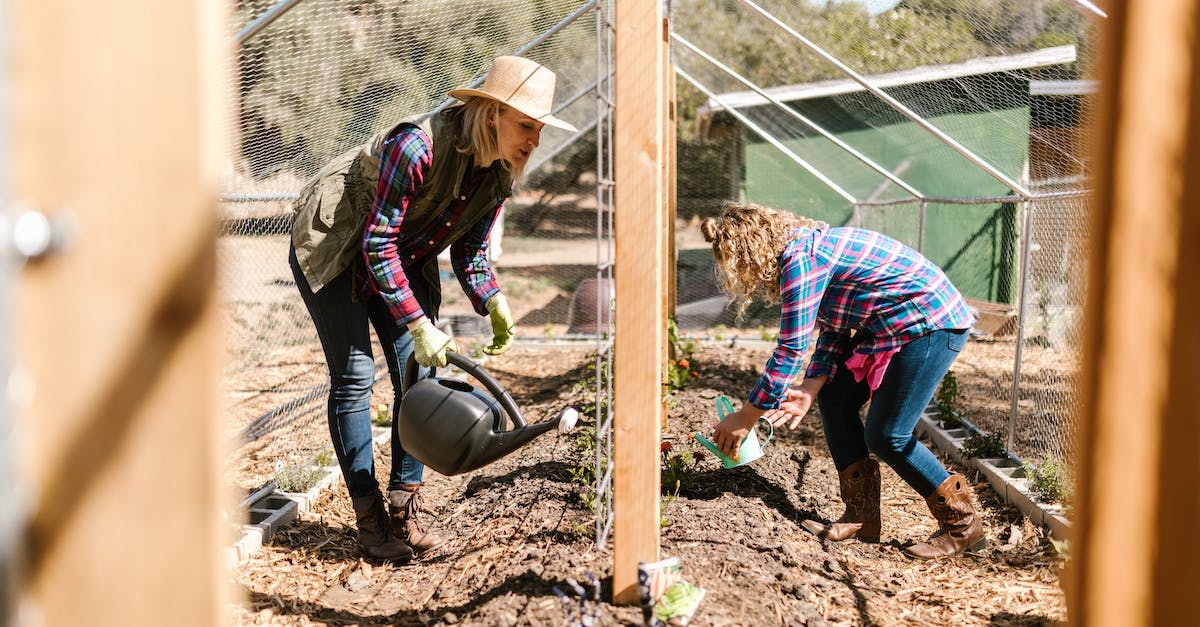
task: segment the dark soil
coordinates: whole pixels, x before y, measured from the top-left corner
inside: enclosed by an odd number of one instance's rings
[[[1012,506],[1001,503],[982,479],[969,474],[991,543],[981,553],[932,562],[907,559],[902,548],[925,539],[936,527],[921,498],[886,468],[883,477],[883,538],[879,544],[825,542],[801,529],[804,518],[830,519],[840,514],[835,473],[814,411],[795,432],[778,432],[764,457],[746,466],[726,471],[711,455],[701,458],[676,494],[663,497],[661,557],[680,557],[685,579],[708,590],[693,625],[778,625],[829,624],[1036,625],[1065,621],[1064,597],[1058,583],[1062,562],[1040,528],[1033,526]],[[573,596],[569,579],[586,585],[590,574],[600,579],[602,601],[611,599],[611,544],[597,549],[593,539],[595,516],[583,497],[590,489],[573,478],[591,459],[575,436],[553,433],[485,469],[449,478],[427,471],[424,492],[427,522],[451,540],[435,554],[408,565],[369,563],[357,557],[349,500],[343,487],[326,493],[315,507],[232,573],[243,598],[234,611],[240,625],[571,625],[580,619],[554,590]],[[520,348],[483,363],[507,387],[530,420],[546,419],[568,405],[589,405],[589,391],[574,387],[588,376],[589,348]],[[725,393],[740,403],[769,354],[767,350],[705,345],[697,356],[700,377],[674,396],[664,437],[675,453],[698,449],[687,435],[715,422],[714,398]],[[639,608],[605,603],[585,608],[604,625],[642,623]],[[328,447],[321,417],[317,428],[291,429],[276,438],[318,438],[308,448]],[[273,445],[265,442],[239,454],[269,465]],[[378,453],[377,475],[383,478],[390,462],[386,448]],[[241,474],[253,474],[253,465],[242,464]]]

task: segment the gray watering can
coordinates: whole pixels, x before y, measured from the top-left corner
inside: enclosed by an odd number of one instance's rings
[[[432,377],[416,381],[418,367],[413,356],[409,357],[405,370],[404,392],[397,417],[397,433],[407,452],[433,470],[448,476],[479,469],[520,448],[539,435],[556,428],[565,433],[574,427],[579,412],[570,407],[557,418],[534,424],[527,424],[510,395],[493,377],[467,357],[453,352],[447,352],[447,360],[484,384],[487,392],[455,379]],[[508,430],[506,417],[513,423]]]

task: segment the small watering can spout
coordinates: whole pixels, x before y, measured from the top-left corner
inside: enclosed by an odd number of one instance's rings
[[[454,475],[480,468],[501,458],[524,446],[538,436],[556,428],[564,433],[574,426],[578,413],[569,408],[558,417],[530,425],[526,422],[509,393],[489,374],[468,358],[457,353],[447,352],[448,361],[485,385],[486,392],[459,380],[433,377],[417,381],[417,365],[411,356],[405,370],[404,392],[397,418],[397,433],[406,451],[427,466],[444,475]],[[506,428],[510,419],[513,428]]]

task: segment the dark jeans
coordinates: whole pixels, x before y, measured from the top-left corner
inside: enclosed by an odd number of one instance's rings
[[[968,334],[966,330],[937,330],[911,341],[892,357],[880,385],[872,398],[866,381],[857,382],[843,363],[821,389],[817,399],[827,443],[839,473],[853,463],[866,459],[872,453],[893,468],[899,476],[924,497],[931,495],[949,475],[943,465],[914,435],[913,431],[922,411],[927,407],[943,377],[965,344]],[[865,424],[859,418],[861,408],[870,399]]]
[[[375,375],[375,367],[369,327],[373,327],[382,347],[395,393],[391,438],[392,464],[388,486],[394,490],[401,485],[422,482],[424,465],[406,453],[397,435],[396,414],[400,404],[405,365],[413,349],[413,338],[404,325],[398,325],[381,298],[373,294],[365,305],[353,298],[352,270],[348,269],[315,294],[311,290],[291,248],[289,259],[296,285],[317,329],[330,375],[330,391],[327,408],[331,440],[351,497],[370,495],[380,489],[374,471],[371,413],[371,393]],[[430,313],[430,286],[420,274],[414,272],[409,278],[410,287],[423,310]],[[423,367],[417,378],[429,377],[431,370]]]

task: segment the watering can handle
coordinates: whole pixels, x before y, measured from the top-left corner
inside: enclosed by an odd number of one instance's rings
[[[521,428],[528,425],[508,391],[501,386],[499,382],[480,366],[464,355],[448,350],[446,354],[448,363],[458,367],[483,384],[486,388],[500,404],[513,423],[515,428]],[[404,391],[408,390],[415,384],[419,369],[414,352],[409,355],[405,368]]]

